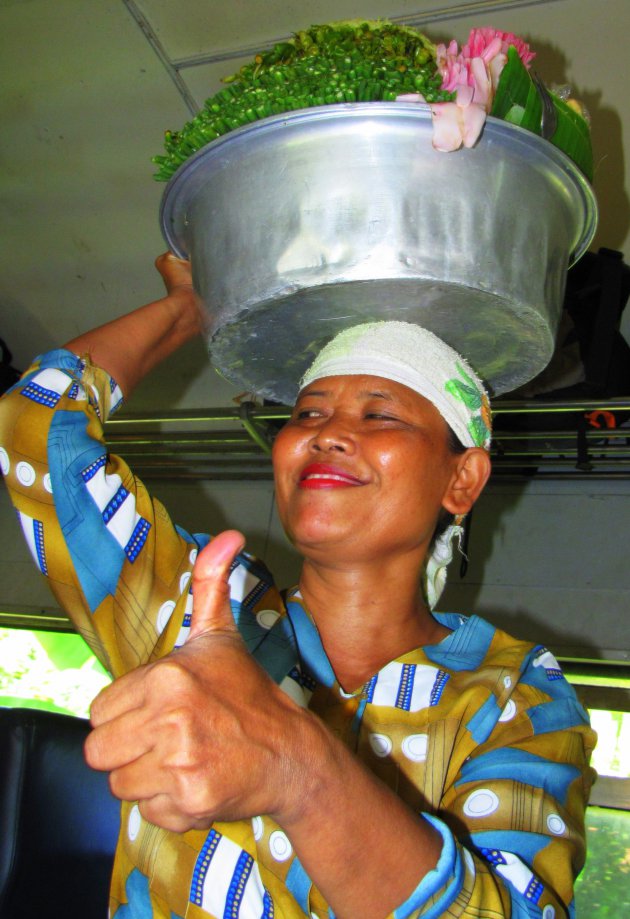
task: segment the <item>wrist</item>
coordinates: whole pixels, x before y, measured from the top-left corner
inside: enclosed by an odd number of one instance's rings
[[[201,333],[201,314],[199,306],[198,296],[192,287],[186,286],[178,286],[171,289],[163,300],[165,306],[171,318],[172,328],[182,341],[192,338]]]
[[[296,718],[291,735],[293,739],[291,750],[286,751],[282,758],[282,768],[278,770],[280,784],[279,805],[269,815],[280,826],[291,835],[299,832],[302,826],[308,832],[314,821],[342,790],[348,774],[343,762],[348,758],[354,759],[340,741],[334,737],[318,717],[304,708],[295,713]]]

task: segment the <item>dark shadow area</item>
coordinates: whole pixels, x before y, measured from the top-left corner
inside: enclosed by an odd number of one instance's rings
[[[554,44],[536,39],[533,45],[537,55],[531,67],[542,77],[549,88],[553,90],[565,86],[570,86],[572,96],[584,105],[589,114],[594,163],[594,176],[593,183],[599,207],[599,225],[590,249],[595,250],[599,247],[620,248],[626,239],[630,225],[630,201],[624,187],[625,181],[625,161],[622,137],[622,123],[618,112],[606,105],[600,90],[576,84],[568,79],[567,74],[573,65],[564,52]]]
[[[22,372],[26,370],[35,356],[59,346],[51,332],[33,312],[23,303],[3,295],[0,306],[1,312],[0,335],[4,340],[12,353],[12,364]]]

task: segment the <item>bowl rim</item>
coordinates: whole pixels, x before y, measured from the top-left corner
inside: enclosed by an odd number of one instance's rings
[[[238,148],[249,141],[252,136],[279,133],[301,124],[314,124],[336,120],[361,119],[377,120],[386,122],[394,118],[417,120],[420,129],[427,135],[431,129],[431,106],[423,102],[378,102],[340,103],[294,110],[261,119],[229,132],[210,142],[190,156],[178,169],[167,183],[160,202],[159,220],[163,236],[170,250],[181,258],[188,258],[189,254],[180,233],[176,232],[176,213],[186,209],[188,197],[194,193],[194,176],[216,156],[225,153],[226,146]],[[568,268],[576,263],[587,250],[595,235],[598,222],[598,207],[593,188],[579,168],[568,155],[548,141],[526,129],[501,119],[488,116],[480,138],[473,150],[490,138],[535,151],[540,158],[550,160],[572,183],[581,201],[583,213],[582,231],[576,246],[570,254]]]

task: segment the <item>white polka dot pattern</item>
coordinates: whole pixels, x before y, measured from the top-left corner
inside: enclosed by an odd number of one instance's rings
[[[373,733],[369,735],[370,747],[376,756],[383,758],[390,754],[393,746],[390,738],[383,734]]]
[[[464,812],[468,817],[478,818],[488,816],[496,811],[499,805],[499,800],[496,794],[490,789],[478,789],[469,796],[464,805]]]
[[[34,468],[29,463],[22,461],[16,465],[16,476],[18,480],[23,486],[28,487],[32,486],[36,479],[36,474]]]
[[[268,609],[259,611],[256,615],[256,618],[260,626],[265,629],[271,629],[280,616],[279,612]]]
[[[566,829],[566,825],[562,818],[557,814],[550,814],[547,818],[547,827],[552,834],[558,836],[563,835]]]
[[[176,605],[174,601],[166,601],[159,609],[157,617],[156,627],[158,634],[162,634],[168,623],[174,610]]]
[[[406,758],[414,762],[424,762],[427,756],[428,734],[411,734],[404,739],[402,743],[402,751]]]
[[[499,718],[499,722],[506,722],[512,720],[516,713],[517,709],[516,705],[512,699],[510,699],[505,706]]]
[[[272,855],[275,860],[281,862],[285,861],[292,856],[292,847],[288,838],[283,832],[278,830],[273,832],[269,839],[269,847]]]
[[[127,830],[129,840],[132,842],[136,839],[140,830],[142,820],[138,806],[134,805],[131,810],[129,816]]]

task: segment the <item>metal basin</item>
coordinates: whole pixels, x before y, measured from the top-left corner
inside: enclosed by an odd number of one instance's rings
[[[167,243],[178,255],[192,258],[195,285],[205,304],[204,319],[211,361],[230,381],[285,404],[294,400],[302,373],[320,348],[340,329],[371,319],[400,319],[417,323],[437,333],[468,359],[496,395],[518,387],[541,371],[550,359],[562,305],[567,267],[585,251],[596,229],[597,211],[592,189],[572,162],[548,142],[505,122],[490,118],[476,148],[445,154],[433,150],[429,107],[406,103],[364,103],[308,109],[262,120],[216,140],[186,162],[165,188],[160,217]]]

